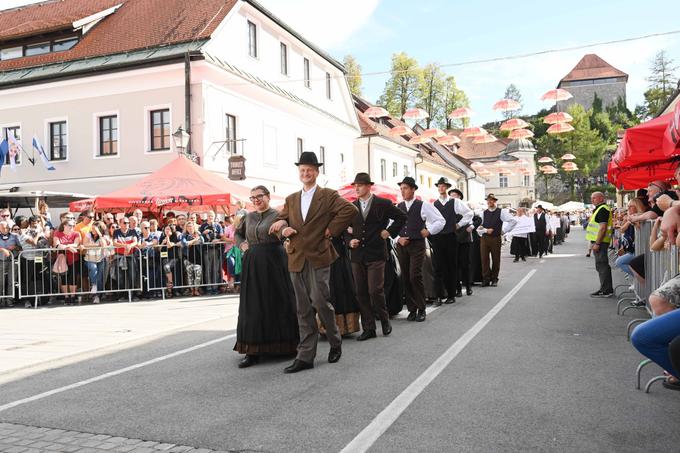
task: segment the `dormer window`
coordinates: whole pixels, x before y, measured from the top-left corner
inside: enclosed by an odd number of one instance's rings
[[[1,61],[24,57],[40,55],[56,52],[66,51],[74,47],[79,42],[79,36],[65,36],[63,32],[56,34],[55,38],[43,37],[43,41],[37,40],[40,38],[29,38],[8,43],[6,47],[0,44],[0,59]]]
[[[51,45],[50,42],[41,42],[43,43],[38,43],[25,46],[24,55],[27,56],[31,56],[45,54],[50,52]]]

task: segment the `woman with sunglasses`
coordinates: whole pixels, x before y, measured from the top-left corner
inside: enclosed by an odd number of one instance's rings
[[[287,255],[281,242],[276,235],[270,235],[269,230],[279,213],[269,206],[270,198],[268,189],[263,186],[258,186],[251,190],[250,199],[257,211],[247,214],[236,230],[236,242],[244,253],[242,272],[238,323],[237,328],[237,339],[234,350],[246,356],[238,362],[239,369],[257,364],[261,354],[295,354],[299,340],[299,335],[296,311],[295,295],[288,271]]]
[[[78,278],[79,245],[81,244],[81,237],[79,233],[74,231],[75,223],[72,215],[70,219],[65,220],[54,234],[54,247],[66,254],[67,269],[65,275],[61,276],[61,290],[65,297],[64,305],[74,304]]]

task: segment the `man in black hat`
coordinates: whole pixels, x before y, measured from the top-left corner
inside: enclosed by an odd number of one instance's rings
[[[536,211],[534,215],[535,233],[536,249],[534,253],[535,255],[536,251],[541,259],[544,254],[547,254],[550,230],[547,216],[541,204],[536,206]]]
[[[341,356],[341,337],[335,319],[335,312],[330,300],[330,266],[338,257],[336,250],[329,239],[333,236],[339,236],[345,232],[357,212],[356,208],[332,189],[318,187],[316,182],[321,164],[313,152],[303,152],[297,164],[300,180],[303,184],[303,189],[288,196],[276,222],[270,228],[270,234],[277,233],[286,238],[285,248],[288,254],[288,266],[296,297],[300,339],[297,356],[293,364],[285,369],[285,373],[294,373],[314,367],[319,332],[315,315],[318,314],[326,329],[326,335],[331,348],[328,357],[329,364],[337,362]]]
[[[362,333],[356,340],[361,341],[376,337],[376,325],[374,313],[378,313],[384,337],[389,335],[392,330],[387,309],[384,290],[385,266],[387,258],[386,241],[389,237],[395,238],[408,218],[405,213],[392,204],[390,200],[379,197],[371,193],[372,182],[369,173],[357,173],[353,183],[358,199],[353,203],[359,212],[355,216],[351,226],[350,254],[357,297],[361,314]]]
[[[406,302],[409,313],[407,320],[421,322],[426,320],[425,294],[422,270],[426,248],[425,239],[432,234],[437,234],[444,226],[446,222],[437,209],[431,205],[415,198],[415,192],[418,188],[413,177],[406,177],[399,184],[403,200],[397,207],[408,214],[406,224],[400,229],[397,248],[397,254],[406,291]]]
[[[471,223],[473,215],[472,211],[461,201],[447,196],[447,191],[451,186],[446,177],[441,177],[436,184],[440,197],[434,202],[434,207],[439,210],[446,222],[444,228],[438,233],[429,237],[433,248],[433,257],[435,276],[435,290],[438,295],[433,305],[440,306],[444,298],[444,288],[447,296],[443,303],[450,304],[455,302],[455,294],[462,298],[462,293],[458,294],[456,281],[457,277],[458,245],[456,231]]]
[[[505,209],[498,208],[496,204],[498,200],[493,194],[489,194],[486,199],[487,203],[487,209],[483,211],[483,219],[480,231],[483,233],[480,242],[480,250],[482,265],[482,286],[497,286],[500,267],[500,256],[502,241],[503,223],[507,222],[514,225],[515,221],[514,217]],[[492,264],[489,261],[491,256]]]
[[[470,221],[466,223],[459,221],[464,224],[458,227],[456,231],[458,252],[457,257],[456,297],[462,297],[462,286],[464,285],[468,296],[472,296],[471,279],[471,249],[473,241],[472,235],[474,230],[474,211],[470,209]],[[459,200],[465,207],[469,209],[469,207],[463,202],[464,196],[462,191],[458,189],[451,189],[448,193],[451,198]]]

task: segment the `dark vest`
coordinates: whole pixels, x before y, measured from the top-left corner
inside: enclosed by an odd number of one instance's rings
[[[492,236],[500,236],[502,232],[502,227],[503,223],[501,219],[501,208],[497,208],[495,211],[483,210],[483,221],[482,225],[485,229],[492,228],[494,232],[485,235]]]
[[[537,212],[534,216],[535,228],[536,232],[545,232],[546,230],[546,218],[545,213],[540,214],[540,216]]]
[[[455,208],[455,200],[449,200],[444,206],[438,198],[433,205],[440,211],[446,222],[445,227],[437,234],[450,234],[455,232],[457,222]]]
[[[407,213],[407,221],[400,231],[399,236],[409,238],[407,239],[414,240],[423,239],[423,238],[420,232],[425,226],[425,222],[422,218],[421,213],[423,202],[416,199],[411,206],[411,208],[407,211],[405,202],[402,201],[398,206],[401,210]]]
[[[387,229],[391,236],[396,236],[399,230],[404,223],[406,216],[401,210],[394,207],[390,200],[381,198],[374,195],[365,220],[361,212],[359,200],[355,200],[354,204],[359,212],[355,216],[352,223],[352,230],[351,239],[360,239],[360,246],[354,249],[350,249],[351,262],[361,262],[365,263],[377,261],[385,261],[387,257],[386,241],[380,235],[383,229]],[[391,218],[394,222],[387,228]]]

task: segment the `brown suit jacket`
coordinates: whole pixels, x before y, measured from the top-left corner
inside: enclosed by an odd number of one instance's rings
[[[287,221],[288,225],[297,231],[296,235],[292,236],[287,247],[289,272],[301,272],[307,259],[315,269],[330,265],[338,256],[329,238],[324,237],[327,228],[333,237],[340,237],[351,223],[358,210],[348,201],[339,196],[336,190],[325,188],[317,187],[304,222],[302,218],[301,205],[301,191],[289,195],[277,219]]]

